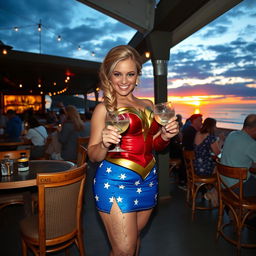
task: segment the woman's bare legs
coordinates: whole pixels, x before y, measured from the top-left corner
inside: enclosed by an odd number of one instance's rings
[[[109,256],[131,256],[138,255],[140,242],[139,235],[141,231],[146,224],[150,216],[152,209],[145,211],[138,212],[122,213],[115,200],[114,202],[110,214],[107,213],[99,212],[105,226],[112,249]]]

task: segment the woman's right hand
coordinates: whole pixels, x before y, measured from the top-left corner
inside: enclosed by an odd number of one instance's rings
[[[118,132],[117,128],[113,127],[115,126],[107,125],[102,131],[102,144],[103,148],[107,149],[113,144],[118,144],[120,142],[121,136]]]

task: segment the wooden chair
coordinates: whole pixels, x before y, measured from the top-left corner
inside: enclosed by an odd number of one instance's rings
[[[256,197],[248,197],[244,196],[243,190],[243,186],[244,182],[247,178],[248,169],[246,168],[232,167],[226,166],[217,161],[217,176],[219,199],[219,209],[217,229],[217,239],[221,235],[224,239],[236,246],[237,250],[237,255],[241,255],[240,254],[241,247],[256,248],[256,242],[252,243],[242,243],[241,238],[241,234],[245,226],[245,222],[249,216],[256,213]],[[230,188],[226,183],[224,177],[230,178],[237,179],[238,183]],[[234,233],[228,235],[228,233],[223,231],[230,226],[233,226],[235,231],[235,237],[231,237]],[[224,223],[224,206],[228,211],[229,221],[228,223]]]
[[[59,251],[63,249],[67,249],[71,244],[75,243],[79,250],[81,256],[85,255],[84,252],[84,246],[82,232],[82,209],[85,179],[85,175],[86,163],[85,163],[79,167],[63,172],[57,173],[43,173],[37,174],[38,200],[38,215],[28,216],[20,222],[22,245],[22,254],[23,256],[27,255],[27,249],[30,248],[35,255],[46,255],[46,253]]]
[[[79,149],[80,145],[85,147],[86,148],[87,148],[89,141],[89,136],[87,137],[78,137],[77,140],[77,152],[79,152]]]
[[[78,152],[77,153],[77,160],[76,162],[77,166],[80,166],[86,162],[87,153],[87,149],[84,147],[80,145],[79,148]]]
[[[199,191],[203,186],[207,186],[211,185],[215,187],[216,185],[217,187],[217,180],[216,175],[210,176],[202,176],[196,175],[194,168],[194,163],[195,155],[194,151],[184,150],[183,151],[183,155],[185,163],[187,176],[187,197],[186,199],[188,204],[191,205],[192,211],[192,221],[194,218],[195,211],[196,209],[201,210],[210,210],[217,207],[214,207],[211,203],[211,201],[209,205],[196,204],[196,200],[198,197]]]
[[[2,159],[7,155],[9,155],[10,159],[14,159],[15,160],[19,158],[21,153],[26,153],[26,154],[29,159],[30,155],[30,150],[28,149],[22,149],[22,150],[6,151],[0,151],[0,159]]]
[[[2,191],[0,195],[0,210],[7,206],[16,204],[20,204],[23,205],[24,203],[24,198],[22,193],[20,192],[9,192],[5,193],[5,191]],[[7,155],[12,159],[16,160],[17,159],[20,157],[20,153],[26,153],[26,154],[29,158],[30,154],[30,150],[18,150],[14,151],[1,151],[0,154],[0,159],[2,159]]]
[[[179,158],[169,158],[169,177],[172,177],[173,175],[173,173],[174,169],[178,169],[181,165],[182,164],[182,160]]]

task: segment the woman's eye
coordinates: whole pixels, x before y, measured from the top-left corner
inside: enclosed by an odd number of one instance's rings
[[[129,77],[131,77],[135,76],[135,73],[132,73],[128,74]]]

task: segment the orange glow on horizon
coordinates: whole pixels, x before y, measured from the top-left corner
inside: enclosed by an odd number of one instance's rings
[[[231,95],[204,95],[196,96],[198,95],[188,96],[172,96],[168,95],[168,101],[171,101],[175,103],[173,104],[182,104],[198,106],[212,104],[256,104],[256,100],[253,100],[245,99],[242,97],[238,97]],[[154,97],[137,96],[142,99],[148,99],[154,102]]]

